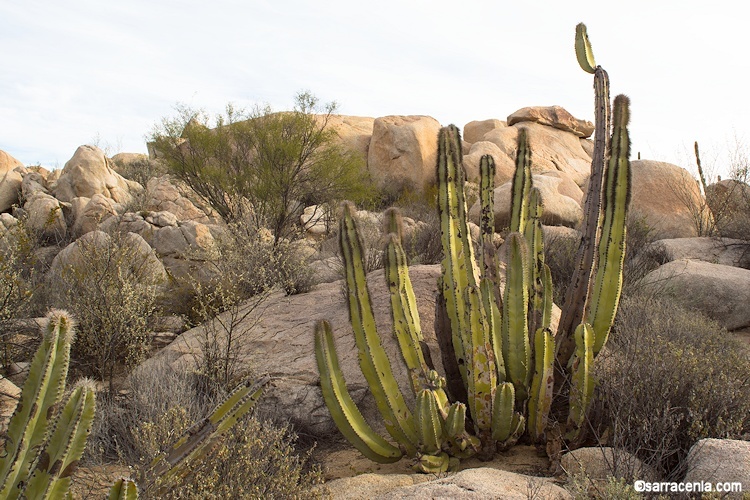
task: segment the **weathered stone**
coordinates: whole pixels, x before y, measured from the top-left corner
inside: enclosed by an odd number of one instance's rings
[[[589,447],[577,449],[564,454],[561,458],[561,467],[569,477],[581,474],[585,475],[587,479],[605,484],[609,478],[622,479],[629,479],[634,478],[654,481],[658,479],[658,475],[654,470],[639,459],[627,451],[615,449],[610,447]]]
[[[93,195],[80,212],[76,218],[73,227],[74,234],[81,235],[97,229],[103,221],[110,217],[118,215],[112,200],[99,193]],[[87,198],[74,198],[73,203],[77,200],[84,200]]]
[[[178,226],[178,220],[176,215],[170,212],[166,211],[161,211],[157,212],[153,212],[147,214],[145,218],[145,221],[157,227],[165,227],[170,226],[174,227]]]
[[[34,194],[39,193],[49,194],[44,177],[39,172],[28,171],[23,177],[21,187],[21,191],[24,199],[30,199]]]
[[[368,155],[368,168],[373,178],[380,187],[398,188],[408,186],[420,192],[425,184],[435,180],[435,167],[437,155],[437,142],[440,125],[434,118],[423,116],[388,116],[375,119]]]
[[[524,500],[528,499],[531,492],[535,493],[533,498],[554,500],[561,499],[573,499],[572,495],[549,479],[524,475],[492,468],[483,467],[474,469],[467,469],[446,477],[410,486],[403,486],[375,497],[380,500],[393,499],[434,499],[439,498],[462,499],[515,499]]]
[[[410,486],[431,480],[431,476],[423,474],[381,474],[367,473],[351,477],[342,478],[327,482],[325,485],[328,489],[333,500],[358,500],[365,499],[387,494],[402,487]]]
[[[305,208],[300,218],[300,223],[308,235],[314,238],[318,238],[325,237],[328,233],[330,229],[336,225],[331,213],[326,206],[320,205],[313,205]]]
[[[523,122],[515,125],[490,131],[484,137],[484,141],[494,142],[506,155],[495,159],[497,170],[514,172],[518,131],[521,127],[527,129],[529,142],[532,152],[532,173],[543,173],[549,171],[560,171],[566,174],[579,186],[584,185],[590,173],[591,158],[584,150],[578,137],[571,133],[534,122]]]
[[[656,288],[661,295],[667,295],[685,307],[696,309],[715,319],[728,329],[732,330],[750,326],[750,310],[747,306],[750,302],[750,270],[700,261],[684,259],[666,263],[650,273],[643,280],[643,285]]]
[[[24,206],[27,216],[26,223],[28,228],[39,233],[44,240],[48,240],[61,241],[67,235],[67,225],[60,202],[55,198],[48,194],[42,192],[38,192],[25,202]]]
[[[369,148],[374,126],[375,119],[370,117],[366,117],[339,115],[330,115],[327,124],[327,129],[333,130],[337,138],[338,143],[346,149],[353,151],[360,155],[365,161],[368,156]],[[315,117],[319,125],[323,123],[324,115],[316,115]]]
[[[496,119],[486,119],[488,120],[472,121],[466,124],[463,129],[463,140],[472,145],[483,140],[485,134],[495,129],[507,127],[507,122]]]
[[[0,432],[5,433],[10,419],[14,412],[21,394],[21,389],[5,377],[1,377],[0,380]]]
[[[550,106],[546,107],[525,107],[515,112],[508,116],[507,123],[510,126],[520,123],[527,122],[534,122],[572,133],[578,137],[582,138],[586,138],[592,135],[594,131],[594,125],[592,122],[575,118],[566,110],[559,106]]]
[[[496,173],[495,174],[495,185],[500,186],[512,179],[515,169],[515,164],[511,157],[494,142],[484,141],[480,141],[473,144],[467,155],[464,156],[463,163],[465,168],[467,180],[473,182],[479,182],[480,178],[480,161],[483,155],[488,155],[492,156],[495,162]]]
[[[160,177],[153,178],[148,181],[143,209],[149,211],[159,212],[164,211],[170,212],[176,216],[179,221],[186,221],[191,220],[203,223],[211,223],[219,221],[217,217],[208,215],[194,204],[185,194],[188,190],[173,183],[169,176],[165,175]]]
[[[542,218],[543,225],[562,225],[570,227],[576,227],[582,221],[583,213],[580,203],[582,192],[576,184],[559,172],[551,172],[543,174],[532,174],[533,184],[540,192],[544,207]],[[510,222],[510,214],[512,187],[512,182],[507,182],[494,190],[495,227],[498,232],[507,228]],[[471,208],[469,214],[470,220],[478,224],[481,207],[478,201]]]
[[[696,181],[685,169],[668,163],[645,160],[635,160],[631,162],[632,174],[630,213],[634,216],[643,218],[645,222],[652,230],[652,236],[657,239],[693,237],[698,236],[697,223],[700,218],[700,207],[704,202]]]
[[[748,254],[748,241],[726,238],[695,237],[691,238],[664,239],[656,241],[649,245],[647,253],[655,252],[668,262],[682,259],[696,260],[728,266],[745,267],[750,261],[750,254]]]
[[[143,190],[142,186],[136,182],[125,179],[116,172],[102,150],[94,146],[85,145],[78,148],[71,159],[66,163],[54,188],[54,194],[61,201],[70,201],[76,197],[82,196],[91,198],[95,194],[101,194],[112,199],[116,202],[125,204],[131,201],[133,195]]]
[[[725,439],[701,439],[690,449],[687,459],[687,474],[682,482],[736,483],[741,483],[743,492],[750,492],[750,441],[745,441]],[[743,498],[741,493],[734,495],[729,498]]]
[[[707,187],[706,200],[714,216],[717,227],[722,235],[736,238],[747,239],[750,226],[750,185],[736,180],[729,179],[720,181]]]
[[[23,178],[20,172],[16,168],[23,168],[23,164],[4,151],[0,150],[0,211],[6,211],[19,202],[19,194],[21,191]]]

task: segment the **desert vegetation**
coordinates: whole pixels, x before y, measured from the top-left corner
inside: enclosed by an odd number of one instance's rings
[[[546,456],[542,477],[571,472],[570,492],[577,497],[632,498],[634,479],[683,480],[693,447],[704,438],[747,441],[750,434],[750,367],[739,307],[700,306],[672,294],[671,275],[654,273],[676,262],[722,265],[743,280],[750,242],[750,194],[747,161],[740,147],[732,158],[731,178],[712,183],[695,147],[699,180],[674,186],[675,212],[688,213],[681,228],[712,248],[707,256],[675,249],[643,202],[654,195],[639,194],[628,139],[629,100],[619,95],[610,111],[608,75],[594,60],[584,27],[577,28],[577,54],[581,68],[594,75],[596,119],[590,151],[591,175],[576,182],[573,173],[538,171],[545,160],[539,137],[554,133],[581,146],[581,120],[561,119],[560,111],[493,127],[508,131],[507,158],[482,154],[475,173],[468,167],[473,148],[453,125],[420,140],[418,131],[434,125],[423,117],[367,123],[372,143],[376,127],[387,127],[393,162],[428,143],[436,154],[423,183],[414,183],[414,172],[371,172],[373,145],[361,149],[361,122],[347,121],[306,91],[297,95],[292,111],[228,109],[215,119],[185,106],[153,127],[149,156],[109,158],[96,147],[82,146],[61,174],[19,166],[14,202],[0,216],[0,361],[3,377],[24,389],[5,396],[14,417],[3,425],[2,498],[56,498],[70,488],[76,497],[135,498],[137,488],[142,498],[326,498],[329,467],[351,468],[325,461],[331,452],[353,447],[370,460],[444,478],[477,458],[490,462],[524,449]],[[608,479],[566,470],[568,452],[591,447],[605,451]],[[347,312],[350,325],[325,321],[332,308]],[[572,219],[558,218],[559,200],[574,206]],[[505,160],[514,164],[511,175],[500,170]],[[718,284],[698,282],[719,296]],[[528,496],[542,486],[528,479]],[[742,285],[733,285],[732,294],[742,297]],[[417,280],[434,275],[429,287]],[[548,220],[571,221],[554,228]],[[300,324],[304,334],[288,336]],[[474,143],[489,143],[487,132]],[[292,318],[280,327],[275,317]]]

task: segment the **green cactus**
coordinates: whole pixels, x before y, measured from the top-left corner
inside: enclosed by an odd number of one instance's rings
[[[176,480],[186,475],[190,471],[185,465],[191,461],[203,459],[214,446],[233,425],[250,411],[260,397],[264,388],[270,381],[270,377],[265,375],[255,380],[249,379],[242,383],[207,417],[201,420],[185,431],[168,452],[157,457],[144,473],[141,483],[145,496],[150,497],[154,495],[162,494],[172,489]]]
[[[507,449],[527,432],[532,443],[544,443],[555,384],[554,369],[556,360],[573,371],[568,427],[579,428],[594,391],[590,373],[594,356],[606,340],[619,301],[625,235],[624,224],[629,194],[629,144],[627,134],[627,99],[619,96],[615,102],[615,124],[608,162],[604,164],[609,124],[607,73],[595,65],[584,27],[578,26],[579,59],[594,72],[597,91],[597,135],[591,181],[603,187],[603,203],[595,186],[590,189],[587,203],[586,228],[579,253],[578,277],[572,287],[575,291],[562,314],[568,324],[582,325],[575,336],[560,322],[557,338],[551,332],[552,284],[550,268],[545,264],[541,220],[543,207],[539,191],[533,187],[528,131],[519,130],[511,203],[510,233],[506,238],[505,288],[501,291],[494,243],[494,160],[486,155],[480,161],[480,238],[477,262],[468,227],[460,137],[456,126],[447,126],[439,131],[437,163],[438,198],[443,256],[436,315],[436,330],[448,381],[437,374],[425,358],[422,332],[401,241],[401,223],[397,210],[386,212],[386,280],[390,294],[394,333],[407,368],[416,403],[413,411],[407,407],[377,333],[362,263],[364,256],[350,204],[344,206],[339,235],[345,271],[349,312],[362,370],[395,446],[371,430],[349,395],[339,366],[330,326],[323,321],[316,326],[315,345],[324,399],[342,433],[365,455],[378,462],[392,462],[406,455],[416,460],[415,469],[425,472],[442,472],[455,465],[455,459],[473,455],[489,460],[497,449]]]
[[[112,486],[109,493],[108,500],[134,500],[138,498],[138,489],[136,483],[129,479],[125,478],[120,478]]]
[[[72,475],[82,454],[93,420],[95,408],[94,390],[87,384],[77,386],[61,411],[55,411],[55,407],[61,403],[70,357],[70,347],[74,333],[73,321],[65,311],[53,310],[47,316],[42,342],[33,359],[18,404],[9,424],[2,457],[0,461],[0,498],[60,498],[67,493]]]

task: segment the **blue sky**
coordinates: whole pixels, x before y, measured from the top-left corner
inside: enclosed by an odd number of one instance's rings
[[[746,96],[750,72],[750,30],[746,27],[750,7],[700,1],[561,2],[541,0],[532,2],[412,0],[368,2],[329,0],[325,2],[273,1],[57,0],[3,0],[0,6],[0,148],[26,163],[62,167],[80,144],[97,143],[111,152],[146,152],[145,138],[161,117],[174,115],[177,102],[218,114],[228,102],[247,107],[266,103],[279,110],[289,108],[297,91],[308,89],[323,101],[337,100],[341,114],[378,117],[393,114],[422,114],[462,126],[473,119],[504,118],[521,107],[559,104],[579,118],[593,119],[592,77],[579,69],[573,51],[574,27],[580,21],[586,22],[597,60],[610,74],[613,92],[631,96],[633,151],[647,158],[687,164],[694,139],[700,142],[708,163],[713,159],[718,171],[726,170],[725,152],[735,140],[750,141],[750,102]]]

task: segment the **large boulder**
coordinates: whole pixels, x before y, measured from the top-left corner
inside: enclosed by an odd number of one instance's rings
[[[483,138],[485,134],[495,129],[507,127],[507,122],[496,119],[486,119],[488,120],[472,121],[466,124],[463,129],[463,140],[472,145],[477,142],[483,141]]]
[[[358,153],[362,158],[367,159],[369,150],[370,143],[373,132],[375,119],[370,117],[366,117],[339,115],[329,115],[326,126],[329,130],[333,130],[340,145],[349,150]],[[316,120],[322,125],[326,115],[316,115]]]
[[[494,129],[484,135],[483,140],[495,143],[504,154],[494,158],[498,172],[506,172],[507,177],[502,177],[496,173],[496,185],[500,185],[510,179],[515,169],[515,161],[518,132],[521,128],[527,129],[529,143],[532,150],[532,172],[537,173],[543,173],[549,171],[559,171],[566,174],[580,187],[584,186],[590,174],[591,159],[582,146],[579,137],[572,133],[535,122],[521,122],[511,126]]]
[[[181,221],[193,221],[201,223],[217,223],[218,217],[207,215],[207,213],[196,206],[190,199],[188,189],[180,186],[167,175],[150,179],[147,184],[145,198],[143,208],[146,211],[167,211],[172,213]]]
[[[533,185],[539,189],[544,207],[542,218],[542,223],[550,226],[561,225],[574,228],[581,222],[583,215],[581,204],[583,194],[580,188],[570,179],[560,172],[553,172],[542,174],[532,174]],[[510,220],[512,182],[507,182],[494,190],[494,201],[495,223],[496,230],[500,231],[508,227]],[[470,220],[478,224],[480,216],[481,207],[478,201],[471,208],[469,214]]]
[[[632,176],[630,214],[643,218],[645,222],[653,231],[652,236],[658,239],[694,237],[699,236],[697,222],[708,214],[701,215],[700,207],[705,205],[696,180],[683,168],[669,163],[646,160],[635,160],[631,162]],[[707,227],[706,220],[703,227]]]
[[[594,125],[592,122],[575,118],[566,110],[559,106],[549,106],[547,107],[525,107],[513,113],[507,117],[507,124],[511,126],[517,123],[529,122],[533,122],[569,132],[581,138],[588,138],[594,133]]]
[[[22,175],[15,168],[24,167],[22,163],[4,151],[0,150],[0,212],[6,211],[19,201],[19,193],[21,189]]]
[[[663,262],[673,261],[683,259],[698,260],[727,266],[746,267],[750,260],[750,245],[748,241],[726,238],[695,237],[690,238],[662,239],[651,243],[647,249],[646,254],[659,255]]]
[[[681,259],[666,263],[650,273],[643,280],[644,285],[653,288],[663,295],[669,295],[676,301],[688,308],[696,309],[717,320],[725,327],[730,330],[738,329],[750,326],[750,310],[747,306],[750,302],[750,270],[702,261]]]
[[[67,234],[67,225],[60,202],[52,196],[43,192],[38,192],[28,199],[24,205],[24,209],[27,215],[26,221],[27,227],[41,235],[42,239],[49,241],[60,241],[64,239]]]
[[[683,482],[687,483],[700,482],[706,482],[714,484],[721,483],[741,483],[743,492],[750,492],[750,441],[745,441],[725,439],[702,439],[693,445],[689,452],[687,459],[687,472]],[[735,492],[737,498],[741,498],[741,492]]]
[[[244,331],[240,356],[244,364],[258,373],[268,372],[273,378],[273,386],[264,397],[264,403],[289,419],[304,432],[321,437],[336,436],[338,432],[321,395],[319,375],[314,353],[313,332],[315,322],[324,318],[331,323],[342,370],[346,378],[349,391],[367,419],[377,426],[382,422],[359,366],[358,354],[349,320],[348,310],[342,290],[342,281],[320,285],[308,293],[290,296],[274,296],[236,327],[236,331]],[[397,343],[392,334],[390,300],[381,269],[370,274],[368,280],[378,329],[385,348],[392,362],[393,371],[405,396],[412,399],[407,371],[401,361]],[[410,275],[417,300],[423,334],[439,371],[443,371],[434,331],[435,301],[440,265],[410,267]],[[193,366],[200,355],[200,341],[203,329],[198,327],[184,333],[156,356],[165,358],[176,366]]]
[[[407,186],[420,191],[425,184],[435,180],[435,168],[437,156],[437,143],[440,124],[433,118],[426,116],[387,116],[375,119],[368,154],[368,168],[373,178],[380,187],[398,188]]]
[[[97,193],[86,202],[80,210],[76,210],[76,217],[73,226],[73,233],[79,236],[97,229],[101,223],[110,217],[117,215],[115,204],[111,199],[104,196],[103,194]],[[74,198],[73,202],[86,200],[88,198],[81,197]]]
[[[85,234],[59,252],[51,263],[49,274],[49,278],[53,281],[69,270],[84,269],[92,258],[109,255],[114,247],[113,245],[118,245],[128,250],[122,255],[134,266],[138,266],[137,271],[144,281],[152,283],[167,283],[167,275],[164,266],[147,243],[139,235],[132,233],[121,234],[119,241],[114,241],[110,235],[100,230],[95,230]]]
[[[71,159],[66,163],[55,186],[54,194],[61,201],[69,202],[76,197],[92,197],[96,194],[101,194],[119,203],[126,204],[131,201],[133,195],[143,190],[142,186],[119,175],[113,168],[111,161],[106,156],[102,150],[95,146],[85,145],[78,148]]]
[[[561,487],[553,483],[550,479],[530,476],[486,467],[467,469],[445,477],[413,485],[401,486],[384,493],[372,497],[380,500],[401,499],[434,499],[438,498],[463,499],[510,499],[527,500],[533,493],[533,498],[552,500],[573,499],[572,495]],[[352,498],[345,495],[337,498]]]
[[[737,180],[730,179],[720,181],[707,187],[706,200],[715,218],[716,224],[721,234],[735,238],[750,239],[750,185]]]

